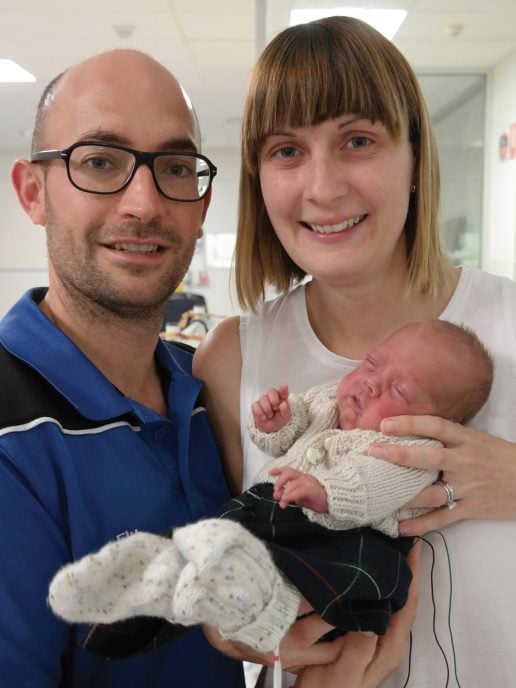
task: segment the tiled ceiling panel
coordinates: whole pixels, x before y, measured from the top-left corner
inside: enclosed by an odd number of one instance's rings
[[[203,129],[205,145],[211,148],[237,146],[239,141],[239,117],[249,72],[262,43],[287,24],[290,8],[310,5],[335,6],[343,3],[281,0],[121,0],[0,0],[0,57],[11,58],[36,75],[37,84],[0,84],[0,148],[18,150],[28,147],[34,109],[44,85],[63,69],[95,53],[118,47],[129,47],[144,50],[158,59],[177,74],[193,100]],[[394,41],[420,72],[444,71],[484,72],[516,49],[516,0],[399,0],[395,6],[408,9],[409,15]],[[367,1],[353,0],[353,6],[393,7],[393,3],[386,0]],[[464,28],[455,36],[451,35],[449,27],[455,23]]]

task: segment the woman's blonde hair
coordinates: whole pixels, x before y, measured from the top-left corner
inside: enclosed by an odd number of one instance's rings
[[[276,36],[265,49],[254,68],[247,92],[242,125],[242,159],[235,266],[237,294],[241,307],[255,309],[264,297],[267,285],[283,292],[304,277],[304,271],[292,261],[278,240],[268,217],[260,187],[259,158],[264,139],[283,126],[301,127],[313,125],[349,113],[382,123],[397,142],[407,136],[413,148],[415,191],[411,196],[405,229],[410,288],[420,293],[437,293],[446,281],[448,263],[441,246],[437,219],[439,202],[439,168],[436,148],[425,103],[413,70],[398,49],[373,28],[359,20],[347,17],[331,17],[307,24],[290,27]]]

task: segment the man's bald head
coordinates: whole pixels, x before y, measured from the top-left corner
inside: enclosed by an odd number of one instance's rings
[[[151,91],[155,82],[155,89],[164,88],[168,80],[170,89],[174,90],[188,108],[192,121],[195,142],[199,150],[201,145],[198,119],[191,103],[177,79],[162,65],[151,57],[137,50],[120,49],[102,53],[86,60],[56,76],[45,88],[38,103],[33,132],[31,149],[32,153],[55,146],[52,142],[48,140],[48,124],[57,102],[62,108],[60,101],[69,97],[67,87],[71,91],[77,91],[82,83],[86,86],[90,84],[92,77],[96,74],[108,75],[114,82],[117,78],[117,72],[131,75],[136,86],[139,75],[144,79],[143,86]]]
[[[57,88],[65,72],[62,72],[51,81],[45,88],[41,96],[37,107],[33,132],[32,139],[31,151],[33,154],[44,148],[44,129],[46,116],[49,110]]]

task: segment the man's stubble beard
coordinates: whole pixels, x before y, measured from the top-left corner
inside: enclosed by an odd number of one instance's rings
[[[175,230],[159,228],[155,225],[145,225],[135,222],[123,224],[123,238],[132,237],[142,239],[149,237],[162,237],[175,257],[171,266],[151,292],[144,297],[141,293],[128,295],[122,286],[117,285],[116,280],[109,272],[99,268],[94,259],[95,247],[102,242],[103,226],[92,226],[86,234],[82,235],[82,244],[73,241],[74,233],[73,228],[64,228],[57,218],[52,203],[46,198],[46,215],[47,247],[49,260],[75,308],[89,317],[102,317],[103,319],[150,322],[162,321],[167,300],[177,287],[188,270],[195,248],[195,234],[190,245],[186,245],[184,241]],[[148,268],[127,266],[133,275],[146,272]],[[111,228],[109,232],[110,241],[118,235]]]

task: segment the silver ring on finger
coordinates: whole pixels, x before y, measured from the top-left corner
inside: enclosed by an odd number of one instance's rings
[[[451,510],[456,508],[457,504],[455,498],[454,489],[452,485],[443,480],[439,480],[435,483],[442,487],[445,492],[446,498],[446,504],[447,508]]]

